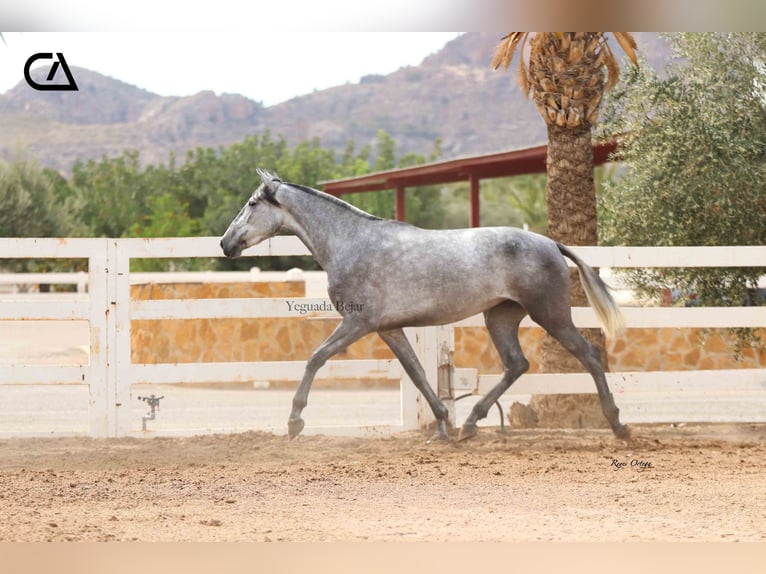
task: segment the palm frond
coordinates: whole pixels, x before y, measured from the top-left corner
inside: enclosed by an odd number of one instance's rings
[[[518,79],[524,93],[528,97],[531,90],[531,84],[528,75],[527,67],[524,61],[524,51],[530,32],[511,32],[502,38],[496,49],[491,62],[492,68],[496,70],[501,66],[508,70],[518,46],[520,42],[519,59]]]
[[[522,38],[520,51],[519,64],[519,80],[521,84],[523,92],[527,98],[528,98],[532,88],[527,69],[527,67],[524,62],[523,56],[526,43],[528,39],[528,35],[526,32]]]
[[[612,32],[615,38],[625,53],[630,58],[634,65],[638,66],[638,63],[635,51],[637,48],[636,42],[633,36],[628,32]]]
[[[604,56],[604,64],[607,69],[607,80],[606,89],[611,90],[616,85],[619,80],[620,70],[619,65],[608,43],[606,41],[602,44],[602,48]]]
[[[492,68],[496,70],[498,67],[503,66],[506,70],[510,66],[517,44],[528,34],[524,32],[512,32],[501,38],[501,43],[497,46],[491,62]]]
[[[605,32],[511,32],[503,36],[495,50],[492,60],[492,66],[495,70],[502,66],[508,69],[516,52],[519,51],[518,79],[526,97],[534,96],[536,106],[548,124],[563,127],[574,127],[584,122],[594,123],[601,103],[601,91],[613,89],[619,80],[620,67]],[[636,54],[637,45],[633,36],[627,32],[612,32],[613,36],[633,63],[638,66]],[[527,41],[531,42],[528,55],[525,51]],[[554,95],[554,101],[550,101],[550,95]]]

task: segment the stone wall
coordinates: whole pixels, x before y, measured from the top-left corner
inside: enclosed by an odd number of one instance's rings
[[[306,360],[317,346],[329,335],[338,323],[338,319],[308,319],[297,316],[293,318],[133,321],[131,327],[132,363],[147,363]],[[631,329],[623,336],[607,343],[611,371],[631,371],[723,369],[766,367],[766,353],[745,349],[740,361],[734,360],[734,339],[723,330],[677,329]],[[136,299],[294,297],[304,297],[304,282],[278,282],[153,284],[131,286],[131,296]],[[455,339],[455,362],[457,367],[477,367],[481,373],[496,373],[502,370],[500,360],[484,328],[456,328]],[[376,334],[370,334],[352,345],[336,357],[342,359],[374,359],[393,358],[392,354]],[[540,372],[541,328],[522,328],[520,334],[521,345],[531,365],[530,372]],[[761,330],[762,340],[766,341],[766,330]]]
[[[338,319],[308,319],[296,314],[295,318],[152,320],[134,320],[131,324],[131,359],[133,363],[187,363],[206,362],[307,360],[317,346],[328,337],[338,323]],[[259,282],[204,284],[179,283],[175,284],[148,284],[131,286],[131,298],[138,299],[231,298],[274,297],[281,298],[304,297],[304,282],[290,282]],[[371,334],[350,346],[339,358],[349,359],[388,358],[394,357],[377,335]]]
[[[735,358],[736,340],[726,329],[672,328],[642,328],[628,330],[620,337],[606,342],[610,369],[614,371],[664,371],[751,368],[766,367],[766,352],[758,352],[751,348],[743,349],[740,359]],[[474,327],[455,330],[455,364],[460,367],[477,367],[480,372],[492,373],[501,371],[501,362],[484,329]],[[540,361],[543,330],[536,327],[520,328],[520,344],[530,364],[530,372],[542,372]],[[762,329],[758,331],[762,341],[766,342],[766,330]]]

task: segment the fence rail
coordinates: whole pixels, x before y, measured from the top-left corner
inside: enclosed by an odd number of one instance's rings
[[[305,298],[166,300],[130,300],[131,259],[159,258],[221,257],[217,237],[193,238],[123,239],[0,239],[0,258],[87,258],[87,297],[72,300],[48,299],[20,300],[0,297],[0,320],[88,320],[90,327],[90,363],[85,365],[28,365],[15,363],[0,365],[0,384],[25,385],[71,384],[89,386],[89,433],[94,436],[121,436],[139,433],[130,427],[131,385],[144,382],[155,383],[272,380],[300,380],[305,363],[301,361],[245,362],[186,364],[134,364],[131,360],[131,320],[213,318],[296,317],[288,302],[319,303],[327,299]],[[593,266],[618,268],[653,267],[766,267],[766,246],[724,247],[581,247],[572,249]],[[766,369],[744,369],[732,371],[609,373],[607,377],[615,393],[642,391],[667,393],[732,389],[766,393]],[[454,327],[484,326],[480,315],[449,326],[408,330],[431,383],[445,397],[464,390],[481,394],[499,379],[497,375],[481,375],[474,369],[453,369],[452,389],[445,394],[438,386],[450,350],[454,350]],[[688,308],[625,307],[628,327],[766,327],[766,307]],[[431,421],[430,413],[395,359],[393,360],[329,361],[317,378],[357,378],[372,377],[402,379],[402,423],[385,427],[385,432],[419,427]],[[511,387],[508,393],[596,392],[590,376],[578,374],[527,374]],[[308,249],[295,237],[276,237],[246,251],[245,256],[308,255]],[[596,316],[590,308],[573,308],[573,318],[578,327],[597,327]],[[305,319],[338,318],[337,312],[308,312]],[[0,284],[20,279],[0,275]],[[342,431],[364,433],[364,427]],[[314,432],[333,432],[326,428],[314,428]],[[36,275],[25,280],[42,279]]]

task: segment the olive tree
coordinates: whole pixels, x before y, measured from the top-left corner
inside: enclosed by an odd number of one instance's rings
[[[606,104],[601,128],[606,132],[621,134],[619,156],[626,169],[624,176],[606,184],[601,195],[599,216],[603,241],[610,244],[675,246],[696,245],[763,245],[766,241],[766,85],[766,33],[679,33],[665,36],[674,54],[661,75],[646,65],[630,67]],[[733,305],[764,304],[756,289],[758,279],[766,270],[754,268],[689,269],[649,269],[627,274],[634,287],[647,296],[655,297],[671,288],[677,296],[676,304]]]

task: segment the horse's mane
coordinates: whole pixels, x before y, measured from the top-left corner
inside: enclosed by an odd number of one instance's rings
[[[357,215],[370,220],[382,221],[384,219],[368,213],[336,197],[304,185],[284,182],[289,186],[300,190],[311,195],[339,206]]]

